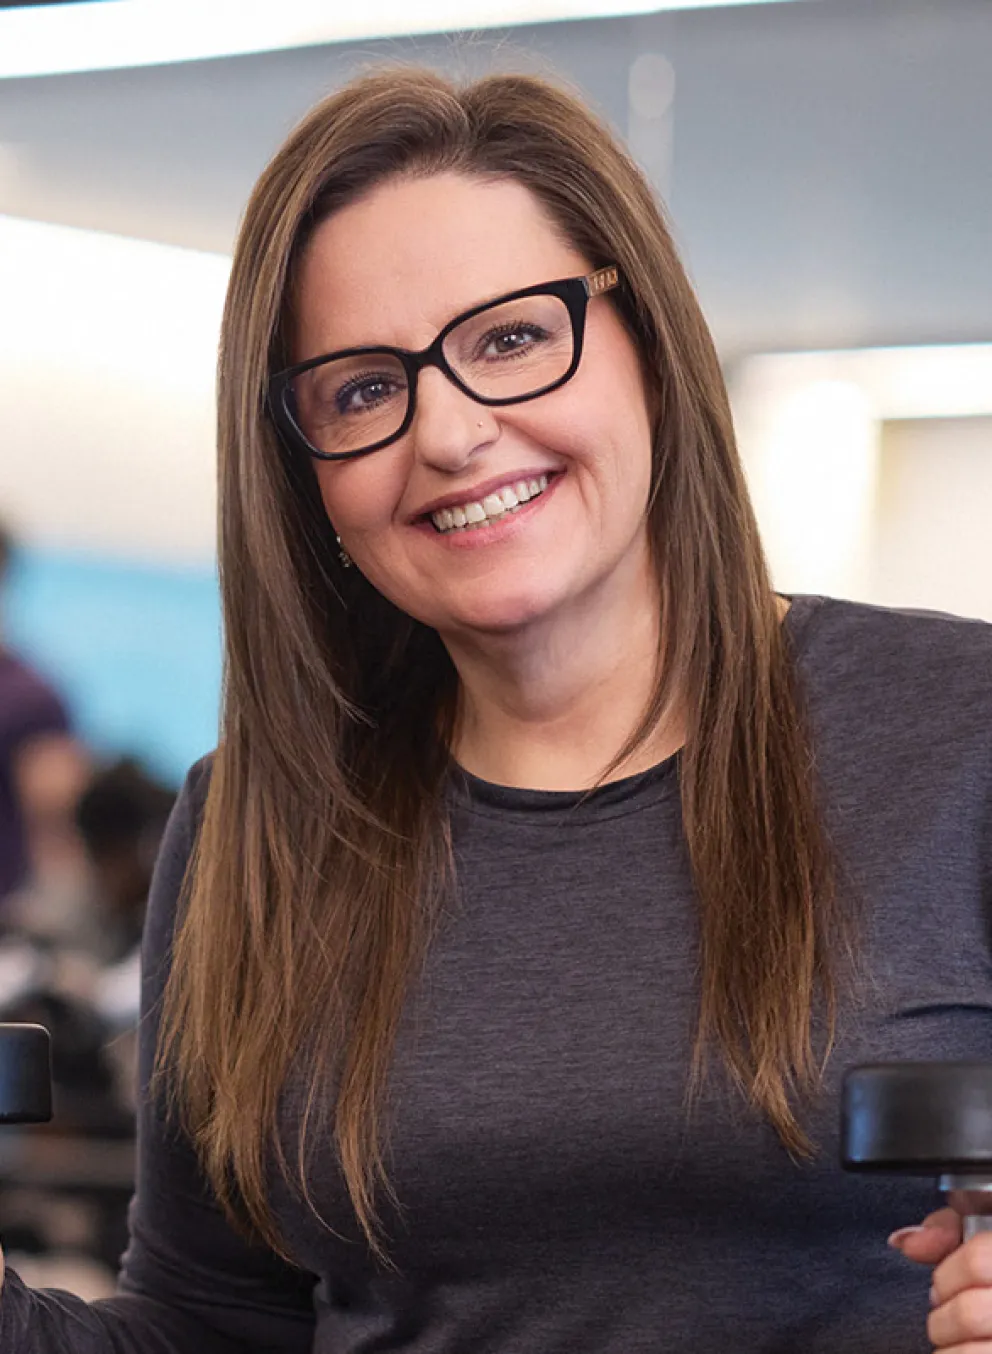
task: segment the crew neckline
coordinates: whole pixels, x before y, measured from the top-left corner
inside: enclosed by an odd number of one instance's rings
[[[503,816],[514,813],[547,820],[556,816],[576,822],[584,822],[638,811],[677,791],[677,771],[682,752],[677,751],[659,763],[642,771],[587,790],[550,790],[514,787],[486,781],[453,762],[449,778],[450,793],[454,805],[475,813]]]
[[[547,818],[556,815],[578,822],[639,811],[669,794],[678,792],[678,773],[682,752],[680,748],[660,762],[640,772],[585,790],[550,790],[516,787],[484,780],[452,761],[449,776],[449,794],[452,804],[476,813],[504,816],[510,812]],[[796,660],[800,661],[809,622],[824,598],[812,595],[782,595],[791,603],[782,623],[792,644]]]

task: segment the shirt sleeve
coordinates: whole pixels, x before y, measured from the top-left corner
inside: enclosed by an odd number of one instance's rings
[[[143,943],[143,963],[137,1181],[129,1215],[130,1236],[116,1297],[88,1304],[62,1291],[29,1289],[9,1270],[0,1297],[0,1349],[5,1354],[191,1354],[309,1354],[314,1335],[313,1275],[293,1268],[264,1246],[248,1243],[229,1225],[201,1171],[192,1143],[167,1117],[148,1089],[158,1027],[158,1010],[168,968],[178,896],[194,839],[198,804],[202,806],[208,769],[202,761],[190,772],[167,827],[152,884]]]

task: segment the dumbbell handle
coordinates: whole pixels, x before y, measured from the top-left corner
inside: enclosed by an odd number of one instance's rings
[[[50,1035],[47,1030],[36,1024],[0,1024],[0,1124],[36,1123],[50,1121],[52,1114]]]
[[[939,1177],[938,1187],[949,1199],[954,1196],[954,1205],[962,1215],[963,1237],[965,1241],[982,1231],[992,1231],[992,1175],[980,1174],[971,1175],[946,1173]]]

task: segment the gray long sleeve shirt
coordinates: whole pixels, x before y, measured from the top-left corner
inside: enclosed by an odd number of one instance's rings
[[[391,1172],[404,1212],[386,1215],[395,1272],[377,1266],[360,1242],[331,1153],[320,1158],[310,1183],[316,1205],[340,1235],[331,1235],[278,1184],[271,1197],[298,1269],[236,1238],[219,1214],[189,1146],[146,1099],[141,1113],[139,1173],[119,1297],[89,1306],[64,1294],[29,1291],[10,1273],[0,1303],[1,1354],[304,1354],[691,1354],[732,1347],[736,1354],[925,1354],[928,1275],[885,1247],[888,1231],[921,1218],[936,1202],[932,1183],[903,1178],[846,1176],[837,1166],[839,1078],[851,1063],[904,1058],[992,1058],[992,626],[940,616],[895,612],[816,598],[796,598],[786,623],[807,688],[829,827],[861,910],[865,983],[845,1008],[822,1092],[803,1118],[821,1151],[811,1163],[793,1163],[769,1128],[717,1074],[688,1120],[683,1099],[696,1000],[696,923],[679,808],[676,759],[587,795],[511,790],[458,774],[450,792],[460,898],[439,933],[401,1034],[392,1080]],[[145,1005],[152,1012],[163,981],[179,886],[206,786],[203,765],[193,771],[168,830],[154,884],[145,940]],[[143,1073],[148,1074],[155,1032],[153,1018],[143,1024]],[[290,1089],[286,1126],[291,1132],[299,1088]]]

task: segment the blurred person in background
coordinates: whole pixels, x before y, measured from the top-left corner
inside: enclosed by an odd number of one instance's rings
[[[76,805],[75,819],[89,859],[95,908],[94,957],[99,962],[99,975],[94,985],[93,1002],[96,1010],[111,1030],[131,1029],[137,1022],[140,994],[140,942],[153,869],[165,827],[176,797],[175,791],[148,773],[134,758],[123,758],[95,772]]]
[[[84,1291],[105,1294],[126,1241],[126,1201],[133,1187],[132,1152],[137,1083],[136,1029],[140,994],[140,938],[153,865],[175,795],[131,757],[95,769],[75,806],[74,816],[89,861],[89,928],[76,927],[72,937],[10,933],[0,945],[0,1021],[41,1023],[51,1033],[54,1119],[44,1132],[45,1154],[36,1162],[31,1155],[38,1136],[26,1132],[9,1177],[0,1158],[0,1204],[6,1236],[35,1282],[62,1283],[67,1272]],[[86,1140],[99,1139],[100,1170],[94,1177],[86,1164]],[[62,1156],[53,1175],[46,1171],[54,1138],[61,1140]],[[23,1183],[25,1161],[31,1165],[32,1186]]]
[[[193,768],[170,819],[151,892],[145,938],[138,1180],[118,1297],[88,1306],[68,1295],[33,1291],[8,1270],[0,1300],[3,1354],[360,1354],[702,1354],[925,1354],[930,1274],[904,1260],[938,1261],[928,1335],[944,1351],[992,1351],[991,1237],[966,1242],[950,1209],[884,1245],[893,1223],[923,1217],[932,1191],[918,1180],[850,1178],[837,1164],[837,1089],[845,1066],[868,1058],[987,1057],[992,1044],[992,973],[987,930],[992,841],[992,626],[773,592],[749,502],[716,352],[656,202],[635,164],[580,102],[537,79],[499,75],[459,89],[432,73],[401,70],[356,81],[315,108],[274,157],[247,207],[234,257],[220,349],[220,559],[226,642],[224,709],[218,752]]]
[[[86,918],[64,934],[38,934],[29,926],[9,933],[0,948],[0,1019],[39,1022],[52,1032],[57,1120],[67,1128],[107,1131],[129,1126],[135,1099],[134,1032],[139,1014],[141,934],[153,865],[176,794],[128,756],[93,771],[72,812],[87,858]]]
[[[74,898],[81,875],[81,846],[73,817],[75,805],[89,772],[89,757],[73,730],[64,701],[50,682],[5,644],[0,610],[0,926],[9,923],[16,908],[11,899],[17,890],[29,885],[35,896],[37,911],[62,911],[65,897]],[[0,524],[0,602],[14,556],[14,541],[9,531]],[[32,903],[22,900],[16,909],[21,920]]]

